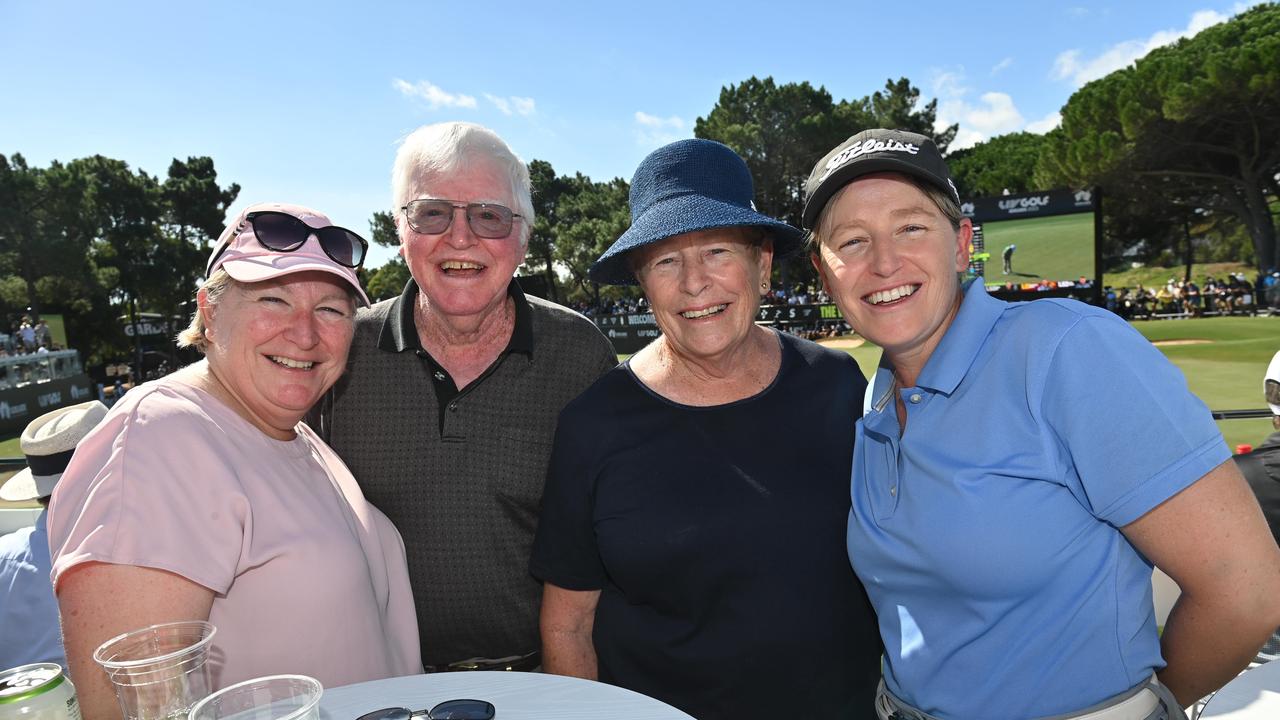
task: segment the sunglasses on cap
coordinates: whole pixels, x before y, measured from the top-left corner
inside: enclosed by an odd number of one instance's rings
[[[421,234],[441,234],[448,230],[452,223],[455,209],[464,209],[468,226],[475,235],[482,238],[499,239],[510,235],[516,218],[523,217],[505,206],[491,203],[462,203],[441,199],[417,199],[409,202],[401,208],[411,228]]]
[[[337,264],[350,268],[358,268],[365,258],[368,242],[355,232],[338,226],[312,227],[293,215],[277,211],[248,212],[245,219],[211,261],[208,266],[208,274],[243,230],[244,222],[248,223],[257,242],[265,248],[277,252],[293,252],[302,247],[310,236],[314,234],[325,254]]]
[[[386,708],[361,715],[357,720],[411,720],[411,718],[425,718],[429,720],[492,720],[495,716],[495,708],[490,702],[468,699],[458,699],[441,702],[427,711],[414,711],[400,707]]]

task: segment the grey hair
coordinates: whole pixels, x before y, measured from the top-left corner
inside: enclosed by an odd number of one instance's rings
[[[399,222],[402,207],[425,192],[433,179],[464,170],[473,159],[484,158],[495,163],[509,174],[515,213],[523,216],[517,222],[522,246],[527,246],[534,218],[529,170],[526,165],[495,132],[480,125],[462,122],[445,122],[420,127],[405,138],[396,154],[392,172],[392,189],[393,213]]]
[[[188,327],[179,333],[175,339],[179,348],[193,347],[202,353],[206,352],[209,342],[206,332],[206,326],[200,309],[197,305]],[[219,268],[201,285],[200,289],[205,291],[208,303],[212,305],[217,305],[227,290],[238,284],[225,269]]]
[[[911,184],[927,197],[943,215],[954,230],[958,232],[965,217],[954,197],[933,184],[911,175],[899,173],[891,173],[897,177]],[[833,194],[821,211],[808,238],[810,252],[816,252],[820,245],[822,236],[828,228],[829,214],[831,209],[853,183],[856,179],[842,187]]]

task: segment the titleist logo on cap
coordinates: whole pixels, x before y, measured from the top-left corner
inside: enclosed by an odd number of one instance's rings
[[[849,161],[866,154],[877,152],[904,152],[911,155],[917,154],[920,148],[912,143],[905,143],[895,140],[867,140],[853,143],[828,161],[819,182],[826,179],[835,169]]]

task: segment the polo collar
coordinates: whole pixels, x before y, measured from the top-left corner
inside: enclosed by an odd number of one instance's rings
[[[1007,307],[1007,303],[987,295],[982,278],[978,277],[967,282],[959,311],[926,364],[917,381],[918,386],[949,395],[954,392],[972,365],[996,323]]]
[[[414,279],[410,278],[400,296],[393,301],[379,335],[378,346],[381,350],[392,352],[416,351],[422,350],[415,323],[413,309],[419,287]],[[513,301],[515,316],[513,332],[504,353],[517,352],[532,356],[534,343],[531,308],[516,279],[512,278],[506,292]]]

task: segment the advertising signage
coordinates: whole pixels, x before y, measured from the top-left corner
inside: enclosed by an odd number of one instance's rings
[[[1094,212],[1094,191],[1090,189],[1076,191],[1057,190],[966,200],[961,205],[961,212],[975,222],[999,221],[1033,217],[1043,217],[1073,213]]]

